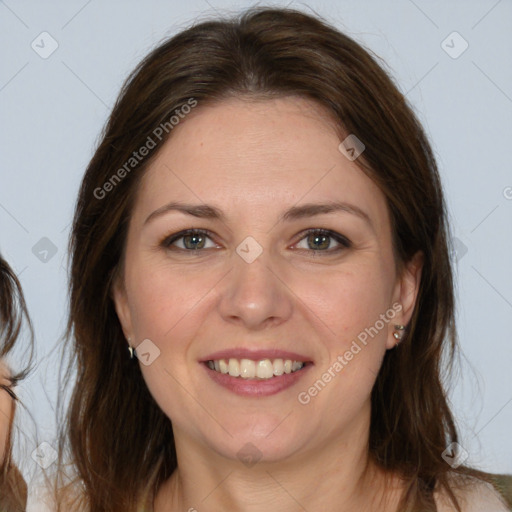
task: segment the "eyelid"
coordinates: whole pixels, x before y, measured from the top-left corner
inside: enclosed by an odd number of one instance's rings
[[[17,401],[18,399],[17,395],[14,392],[9,385],[1,384],[0,383],[0,388],[6,391],[13,399]]]

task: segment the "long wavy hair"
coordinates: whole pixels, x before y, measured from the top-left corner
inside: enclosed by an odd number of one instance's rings
[[[148,391],[138,364],[129,362],[126,343],[111,297],[112,284],[122,265],[128,225],[140,179],[164,142],[172,135],[172,129],[164,130],[155,148],[135,166],[125,167],[135,151],[146,144],[156,129],[193,99],[199,108],[232,97],[269,98],[299,96],[312,100],[331,113],[341,137],[354,133],[367,147],[355,163],[378,185],[385,196],[390,215],[394,253],[399,270],[420,250],[425,257],[416,307],[399,348],[387,352],[373,390],[369,448],[374,461],[384,470],[400,473],[408,484],[398,510],[435,511],[433,489],[442,489],[452,497],[455,509],[461,512],[451,486],[451,473],[486,477],[482,473],[463,466],[453,469],[440,456],[447,446],[458,439],[443,383],[456,354],[457,343],[454,321],[454,290],[450,254],[450,235],[440,177],[430,144],[408,101],[393,82],[378,56],[320,18],[291,9],[255,8],[234,17],[202,21],[164,41],[141,62],[125,82],[81,183],[71,237],[69,344],[70,365],[67,378],[76,378],[60,442],[60,467],[72,469],[60,489],[75,489],[86,511],[130,512],[151,504],[158,489],[177,467],[172,425]]]
[[[28,347],[25,343],[23,355],[25,360],[25,366],[8,375],[2,375],[2,381],[6,380],[10,384],[1,384],[0,393],[7,392],[12,398],[7,437],[5,446],[1,447],[4,454],[3,459],[0,463],[0,511],[5,512],[21,512],[25,510],[27,499],[27,485],[12,456],[14,422],[17,407],[18,397],[11,388],[26,377],[30,373],[34,353],[33,332],[21,285],[16,275],[6,261],[0,255],[0,361],[11,353],[14,349],[19,347],[19,339],[22,332],[28,332]],[[7,368],[4,362],[1,368],[4,372]]]

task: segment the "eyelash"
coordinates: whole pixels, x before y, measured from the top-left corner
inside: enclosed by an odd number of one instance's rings
[[[352,243],[347,238],[340,234],[330,230],[319,228],[312,228],[302,233],[298,243],[305,239],[310,235],[313,234],[321,236],[327,236],[333,239],[340,244],[337,248],[324,250],[302,249],[297,250],[311,252],[315,256],[319,253],[322,255],[331,255],[339,252],[352,246]],[[160,245],[169,250],[192,253],[202,252],[207,249],[193,249],[171,248],[172,244],[188,235],[194,235],[205,236],[212,239],[212,234],[210,231],[203,229],[186,229],[163,239]]]

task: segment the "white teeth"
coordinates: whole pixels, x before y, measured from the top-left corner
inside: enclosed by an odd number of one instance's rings
[[[273,363],[273,372],[275,376],[279,376],[283,374],[284,372],[284,364],[282,359],[275,359]]]
[[[248,359],[243,359],[239,360],[231,357],[229,360],[223,359],[206,362],[209,368],[223,374],[228,374],[233,377],[239,377],[245,379],[269,379],[275,376],[280,376],[284,374],[289,374],[298,371],[304,366],[304,362],[290,360],[276,359],[272,361],[270,359],[266,359],[255,361]]]
[[[228,373],[228,365],[225,360],[223,360],[223,359],[219,361],[219,364],[221,373],[225,374]]]
[[[303,364],[302,363],[297,361],[293,361],[292,366],[292,367],[291,371],[294,372],[302,368]],[[221,368],[222,370],[222,365]]]
[[[256,374],[256,365],[254,361],[247,359],[242,359],[240,362],[240,376],[245,379],[254,378]]]
[[[271,361],[267,359],[265,360],[261,360],[257,363],[256,368],[256,376],[259,378],[263,379],[267,379],[273,377],[273,365]]]
[[[229,375],[236,377],[240,376],[240,365],[238,360],[236,359],[230,358],[229,361]]]

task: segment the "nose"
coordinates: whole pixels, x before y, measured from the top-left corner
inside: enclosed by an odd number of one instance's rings
[[[232,270],[228,273],[218,308],[220,314],[225,321],[243,326],[247,329],[254,330],[262,330],[269,327],[278,325],[288,320],[292,314],[293,308],[293,292],[286,286],[284,276],[280,276],[278,270],[272,266],[264,251],[257,259],[249,263],[236,255]]]

